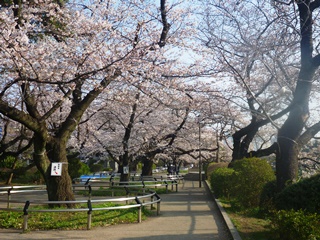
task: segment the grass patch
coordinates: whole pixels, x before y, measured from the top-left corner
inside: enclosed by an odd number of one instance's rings
[[[34,212],[30,212],[28,220],[28,230],[46,230],[50,229],[69,230],[86,229],[87,225],[87,212],[40,212],[42,213]],[[138,208],[133,208],[131,209],[110,210],[92,211],[92,227],[103,226],[126,223],[136,223],[138,220]],[[0,211],[0,228],[9,228],[22,229],[23,219],[23,212],[12,212]],[[147,216],[153,215],[151,211],[143,207],[142,216],[142,220],[145,220]],[[100,207],[104,207],[121,206],[118,204],[109,204],[103,204],[95,205],[96,208]],[[44,207],[40,208],[43,209]]]
[[[249,209],[243,210],[232,207],[231,202],[227,200],[223,199],[219,199],[224,209],[225,209],[233,223],[237,229],[240,235],[243,240],[266,240],[275,239],[274,233],[270,227],[270,220],[262,216],[259,212],[259,208]]]

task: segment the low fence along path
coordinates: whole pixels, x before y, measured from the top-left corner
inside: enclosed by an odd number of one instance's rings
[[[90,230],[78,230],[62,231],[58,230],[42,231],[33,231],[21,234],[21,230],[12,230],[0,229],[0,240],[26,239],[30,240],[37,239],[47,240],[78,239],[91,239],[98,240],[102,239],[115,240],[139,240],[143,239],[158,240],[180,240],[209,239],[226,240],[230,239],[227,229],[210,195],[203,185],[200,189],[198,181],[194,181],[186,179],[179,186],[179,191],[168,194],[163,194],[160,196],[162,200],[161,203],[160,216],[151,217],[139,224],[126,224],[104,227],[97,227]]]

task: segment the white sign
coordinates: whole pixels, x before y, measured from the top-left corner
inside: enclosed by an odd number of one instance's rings
[[[129,166],[124,166],[123,169],[123,173],[125,174],[129,174]]]
[[[61,176],[62,170],[62,163],[52,163],[51,166],[51,176]]]

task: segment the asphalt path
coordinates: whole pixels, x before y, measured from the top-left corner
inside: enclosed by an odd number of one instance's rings
[[[208,239],[227,240],[231,239],[230,235],[218,209],[213,200],[210,194],[203,185],[199,188],[199,181],[194,181],[186,180],[179,184],[179,188],[178,192],[160,195],[161,199],[160,215],[151,217],[140,223],[113,225],[105,227],[96,227],[89,230],[60,230],[38,231],[29,231],[22,234],[22,230],[8,229],[0,229],[0,240],[7,240],[26,239],[31,240],[36,239],[49,240],[76,239],[74,240],[91,239],[98,240],[102,239],[115,240],[174,240],[189,240]]]

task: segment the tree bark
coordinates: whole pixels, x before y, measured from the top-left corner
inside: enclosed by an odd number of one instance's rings
[[[68,172],[68,164],[66,147],[67,139],[53,138],[48,142],[47,147],[47,152],[51,163],[47,169],[46,174],[46,182],[48,190],[48,196],[49,200],[54,201],[71,201],[75,199],[72,189],[72,180]],[[61,176],[51,176],[51,165],[53,163],[62,163],[62,171]],[[72,205],[67,205],[70,206]]]
[[[120,181],[121,182],[128,182],[130,179],[130,172],[125,172],[124,169],[129,167],[129,158],[127,154],[125,154],[119,157],[119,168],[118,170],[120,174],[121,172]]]
[[[149,159],[145,157],[142,161],[143,165],[142,170],[142,174],[140,175],[145,176],[152,176],[152,172],[153,162],[152,160],[147,160]]]
[[[66,147],[66,142],[61,139],[57,138],[52,138],[45,140],[39,136],[35,136],[34,145],[34,160],[38,169],[44,178],[47,187],[48,199],[50,201],[70,201],[75,199],[72,189],[72,182],[70,177],[68,173],[68,167]],[[51,163],[62,163],[62,171],[61,176],[51,176]],[[68,204],[68,208],[72,206],[72,204]]]
[[[278,149],[277,153],[276,162],[277,185],[279,192],[288,184],[292,183],[296,179],[298,172],[298,155],[302,146],[299,143],[299,139],[301,135],[303,129],[309,116],[309,101],[312,82],[315,70],[309,67],[303,67],[300,73],[296,89],[294,95],[294,99],[292,105],[293,107],[287,119],[283,125],[280,129],[278,133]]]
[[[299,138],[309,117],[309,104],[312,82],[315,72],[319,65],[319,64],[314,61],[313,55],[313,44],[312,33],[313,18],[312,14],[313,10],[320,6],[312,6],[309,0],[297,1],[299,11],[301,40],[300,44],[301,58],[301,65],[298,79],[293,97],[292,107],[287,119],[278,132],[278,152],[276,160],[276,165],[277,185],[279,192],[288,184],[296,180],[298,170],[298,156],[301,146],[299,143]]]

